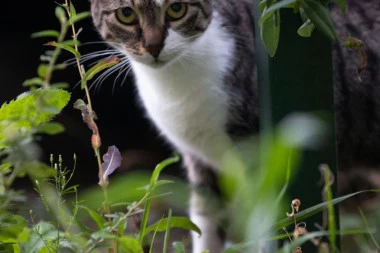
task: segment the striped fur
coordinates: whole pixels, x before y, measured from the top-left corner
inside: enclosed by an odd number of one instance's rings
[[[202,230],[202,237],[193,234],[193,253],[199,253],[207,248],[212,253],[222,252],[224,236],[220,229],[219,222],[224,213],[221,203],[211,203],[209,196],[219,193],[217,175],[224,152],[239,141],[258,132],[258,98],[256,81],[252,0],[182,0],[187,6],[186,16],[176,21],[171,21],[165,18],[167,7],[179,0],[91,0],[94,24],[103,38],[124,53],[130,61],[134,73],[139,94],[147,113],[160,131],[183,156],[189,179],[198,190],[193,191],[190,202],[190,217]],[[336,5],[332,8],[339,35],[344,36],[352,34],[364,41],[368,57],[368,67],[362,71],[362,82],[357,81],[356,68],[360,63],[355,52],[344,49],[338,44],[334,46],[334,70],[338,156],[340,168],[344,175],[356,168],[380,168],[380,26],[380,6],[376,0],[348,0],[348,16],[342,16]],[[116,10],[131,6],[137,13],[139,23],[132,25],[124,25],[116,19]],[[157,46],[153,49],[148,47],[149,43]]]
[[[204,1],[188,0],[184,1],[187,5],[186,16],[177,21],[171,22],[165,18],[165,12],[169,5],[179,1],[167,0],[121,0],[117,1],[113,0],[92,0],[92,14],[95,26],[103,37],[109,42],[116,43],[119,49],[124,52],[137,59],[148,51],[144,45],[149,33],[159,30],[161,31],[160,37],[165,38],[170,30],[174,31],[186,38],[193,38],[202,33],[207,27],[211,19],[212,10],[210,1]],[[129,7],[136,11],[139,22],[135,25],[125,25],[119,22],[116,17],[116,11],[120,8]]]

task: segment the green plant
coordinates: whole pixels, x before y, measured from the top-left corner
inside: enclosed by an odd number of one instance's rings
[[[259,3],[259,8],[262,14],[259,23],[261,29],[260,31],[261,37],[267,49],[270,56],[273,57],[277,50],[280,33],[280,24],[281,22],[280,9],[285,8],[289,8],[293,9],[294,13],[299,13],[303,22],[297,32],[301,37],[310,37],[315,28],[316,28],[332,41],[336,41],[338,37],[335,30],[332,18],[330,14],[328,6],[329,0],[261,0]],[[338,4],[344,14],[346,11],[346,0],[335,0],[336,4]]]
[[[73,252],[98,252],[105,250],[112,252],[126,252],[141,253],[146,245],[152,253],[157,233],[164,233],[162,252],[168,252],[170,232],[173,227],[200,232],[198,227],[186,218],[174,216],[170,208],[166,218],[162,218],[149,226],[148,222],[152,199],[167,197],[173,190],[166,189],[169,185],[174,188],[176,184],[171,180],[160,179],[160,173],[169,165],[178,162],[179,157],[175,156],[160,163],[150,176],[129,176],[120,183],[116,180],[109,180],[108,176],[114,172],[120,164],[120,154],[116,147],[111,146],[102,158],[100,153],[101,139],[87,85],[98,73],[119,63],[119,59],[115,58],[101,61],[87,70],[80,62],[78,33],[74,25],[88,16],[87,12],[77,13],[72,3],[66,2],[56,8],[56,14],[61,26],[61,31],[49,30],[36,33],[33,37],[51,37],[56,40],[45,44],[53,49],[46,52],[41,58],[43,62],[38,68],[38,76],[26,81],[25,85],[31,88],[16,99],[3,105],[0,110],[0,252],[58,252],[62,249]],[[293,212],[288,218],[282,219],[287,188],[297,170],[301,150],[308,145],[307,137],[296,131],[304,125],[298,124],[296,129],[286,124],[278,127],[275,131],[273,144],[267,148],[260,164],[247,165],[233,150],[226,158],[220,183],[223,193],[230,202],[228,206],[235,211],[236,223],[232,224],[232,230],[241,236],[237,244],[229,248],[226,252],[258,252],[263,241],[268,243],[289,238],[291,242],[278,249],[278,252],[290,252],[298,250],[300,245],[307,241],[325,236],[329,238],[330,252],[334,252],[337,235],[347,235],[370,238],[375,248],[379,248],[374,230],[369,227],[368,219],[362,214],[363,225],[359,228],[338,230],[334,225],[333,206],[364,191],[333,199],[330,188],[331,178],[328,167],[324,166],[325,202],[298,212],[292,204]],[[69,103],[70,94],[62,88],[69,86],[65,83],[51,83],[54,72],[65,68],[65,64],[57,64],[58,58],[62,51],[66,51],[74,55],[81,78],[81,87],[85,91],[87,103],[78,99],[73,106],[81,111],[84,121],[92,132],[91,142],[95,153],[99,171],[99,189],[92,189],[89,195],[79,193],[79,186],[70,184],[78,158],[74,155],[73,169],[67,169],[61,156],[56,160],[52,155],[49,166],[38,161],[38,146],[35,139],[42,134],[52,135],[64,131],[64,126],[51,120]],[[15,179],[26,175],[34,182],[36,191],[39,195],[42,203],[51,219],[43,218],[31,209],[29,216],[17,215],[17,205],[27,199],[22,192],[16,191],[12,187]],[[300,225],[305,218],[328,209],[328,231],[323,225],[319,231],[306,233]],[[296,3],[310,4],[310,0],[304,2],[292,1],[266,1],[265,18],[269,19],[286,3],[294,7]],[[185,252],[184,242],[175,242],[172,249],[177,253]],[[136,231],[128,231],[134,221],[140,228]],[[306,120],[312,120],[314,126],[320,126],[312,117],[306,116]],[[308,134],[317,134],[321,129],[315,127]],[[243,149],[253,151],[251,141]],[[72,33],[72,39],[66,40],[69,29]],[[293,234],[286,231],[288,226],[292,226]],[[100,199],[102,203],[92,201],[90,197]],[[122,200],[128,194],[128,202]],[[295,234],[301,228],[302,234]],[[301,4],[300,10],[306,7]],[[327,246],[321,243],[320,248]],[[314,23],[313,16],[309,16]]]
[[[29,91],[22,94],[15,100],[3,105],[0,110],[0,147],[1,151],[0,190],[0,221],[0,251],[11,252],[58,252],[61,248],[70,249],[74,252],[92,252],[105,247],[113,252],[143,252],[142,248],[147,242],[148,235],[152,232],[164,232],[168,235],[171,228],[176,227],[194,230],[200,232],[198,228],[186,218],[171,216],[162,220],[157,224],[148,226],[149,204],[152,199],[158,197],[156,188],[172,182],[158,179],[160,172],[168,165],[178,161],[178,157],[171,158],[159,165],[152,175],[149,185],[144,188],[145,193],[139,201],[128,203],[111,203],[108,196],[108,177],[120,164],[120,153],[115,146],[109,147],[108,151],[103,157],[103,163],[100,154],[101,138],[95,121],[96,117],[92,107],[87,84],[97,73],[118,63],[118,59],[102,61],[87,71],[80,63],[78,32],[75,27],[76,23],[89,16],[88,12],[77,13],[72,3],[66,2],[56,7],[55,13],[61,27],[60,31],[48,30],[33,34],[32,37],[51,37],[56,40],[45,44],[53,48],[41,56],[42,62],[38,69],[38,76],[25,81],[25,86],[30,87]],[[73,106],[81,111],[84,121],[93,133],[91,140],[99,167],[99,184],[103,192],[104,204],[100,212],[88,208],[83,202],[78,200],[78,185],[70,185],[70,181],[75,171],[65,167],[61,156],[55,161],[52,155],[50,166],[38,161],[38,146],[35,142],[36,136],[42,134],[58,134],[65,130],[62,125],[51,120],[69,103],[70,94],[61,88],[69,87],[67,83],[51,83],[52,77],[55,71],[65,69],[65,64],[57,64],[58,58],[63,50],[74,54],[82,81],[82,87],[85,91],[88,104],[79,99]],[[43,220],[31,210],[30,215],[30,226],[25,217],[14,215],[14,204],[25,199],[22,193],[12,190],[12,184],[16,178],[27,174],[34,183],[36,192],[40,195],[41,201],[47,212],[52,214],[53,219],[49,221]],[[132,217],[141,214],[140,205],[146,206],[140,232],[136,234],[125,234]],[[83,209],[93,221],[97,228],[89,228],[78,220],[78,213]],[[127,211],[123,212],[111,209],[123,205]],[[73,38],[66,41],[67,33],[71,29]],[[163,251],[168,249],[168,242],[166,238]],[[69,198],[74,199],[72,204],[66,203]],[[77,159],[74,154],[74,168]]]

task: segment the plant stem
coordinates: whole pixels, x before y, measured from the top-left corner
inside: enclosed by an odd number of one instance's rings
[[[46,75],[44,79],[43,88],[49,88],[53,72],[54,72],[54,67],[59,56],[61,52],[61,48],[59,47],[55,47],[51,58],[49,62]],[[61,23],[61,28],[60,35],[58,39],[57,43],[59,43],[63,42],[65,37],[66,37],[67,31],[67,27],[65,23]]]
[[[74,23],[71,24],[72,34],[73,40],[75,43],[74,47],[76,51],[79,51],[78,47],[78,43],[77,34]],[[91,114],[92,112],[92,104],[89,92],[87,85],[84,86],[84,87],[88,104],[88,107]],[[77,56],[75,56],[77,67],[82,81],[84,77],[84,75],[83,70],[80,63],[80,58]],[[67,12],[70,19],[71,15],[69,9],[67,9]],[[66,5],[69,6],[68,1],[69,0],[65,0]]]
[[[110,214],[110,206],[107,189],[107,186],[104,179],[103,174],[104,176],[102,165],[101,158],[99,150],[99,147],[94,147],[94,149],[96,157],[101,178],[102,185],[101,185],[104,195],[104,211],[106,214]],[[87,85],[85,85],[84,88],[87,100],[88,105],[88,108],[90,115],[93,115],[93,112],[91,99]],[[77,31],[76,31],[74,23],[71,24],[72,33],[72,37],[75,44],[74,46],[75,50],[79,52],[77,35],[78,35]],[[79,56],[75,55],[76,62],[80,77],[82,81],[84,78],[84,69],[81,65]],[[114,240],[112,240],[112,249],[109,249],[109,252],[117,252],[117,242]],[[71,16],[69,3],[68,0],[65,0],[66,7],[66,11],[70,20]],[[111,222],[111,218],[109,216],[107,221]]]

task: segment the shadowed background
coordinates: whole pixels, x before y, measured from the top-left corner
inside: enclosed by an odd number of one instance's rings
[[[123,74],[115,84],[114,80],[118,72],[108,78],[98,87],[91,89],[91,95],[94,109],[98,116],[97,122],[102,139],[102,153],[106,152],[108,146],[115,145],[119,148],[123,155],[122,170],[134,168],[141,169],[153,169],[155,164],[168,157],[171,153],[170,149],[158,135],[155,129],[146,118],[136,98],[136,92],[130,77],[123,83]],[[1,36],[0,43],[1,56],[0,67],[0,100],[1,104],[14,98],[22,92],[28,90],[22,84],[24,80],[36,76],[36,69],[40,63],[39,57],[47,48],[42,45],[52,39],[50,38],[31,39],[31,34],[38,31],[52,29],[59,30],[59,24],[54,14],[56,4],[52,1],[26,1],[20,2],[7,0],[3,6],[2,15],[0,15]],[[59,116],[57,120],[66,126],[66,132],[56,136],[42,136],[40,143],[42,148],[42,159],[48,162],[50,154],[63,154],[64,164],[70,168],[73,163],[73,152],[78,156],[74,182],[85,186],[97,184],[97,167],[90,141],[91,132],[83,122],[79,111],[71,108],[76,99],[84,99],[84,93],[77,84],[80,78],[75,65],[69,65],[66,70],[56,72],[52,81],[61,82],[68,82],[70,86],[69,90],[72,94],[71,102]],[[77,24],[77,29],[81,27],[84,29],[78,38],[84,45],[79,48],[82,55],[107,48],[102,44],[87,44],[90,42],[101,41],[92,24],[91,17]],[[78,12],[89,10],[89,1],[73,1]],[[60,61],[73,57],[65,51]],[[179,174],[184,175],[183,170]]]

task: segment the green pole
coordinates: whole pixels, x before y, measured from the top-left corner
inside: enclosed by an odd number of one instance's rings
[[[293,199],[297,198],[301,200],[301,210],[323,202],[322,195],[321,175],[318,166],[323,163],[328,164],[336,180],[336,158],[334,112],[332,70],[332,45],[328,38],[317,31],[313,32],[311,38],[302,38],[297,34],[297,30],[302,24],[299,15],[288,9],[281,10],[280,37],[278,49],[274,58],[269,57],[260,37],[260,30],[257,24],[260,16],[258,9],[258,0],[255,0],[255,25],[257,56],[258,82],[260,105],[260,131],[271,131],[275,125],[292,112],[304,112],[309,113],[322,112],[329,117],[323,118],[329,127],[331,135],[323,149],[316,151],[304,151],[298,172],[288,193],[289,198]],[[322,225],[322,213],[306,220],[308,231],[319,230],[313,225],[317,223]],[[309,243],[302,247],[303,252],[316,252],[316,248]],[[336,197],[337,179],[333,186],[333,193]],[[340,220],[336,208],[336,221]]]

